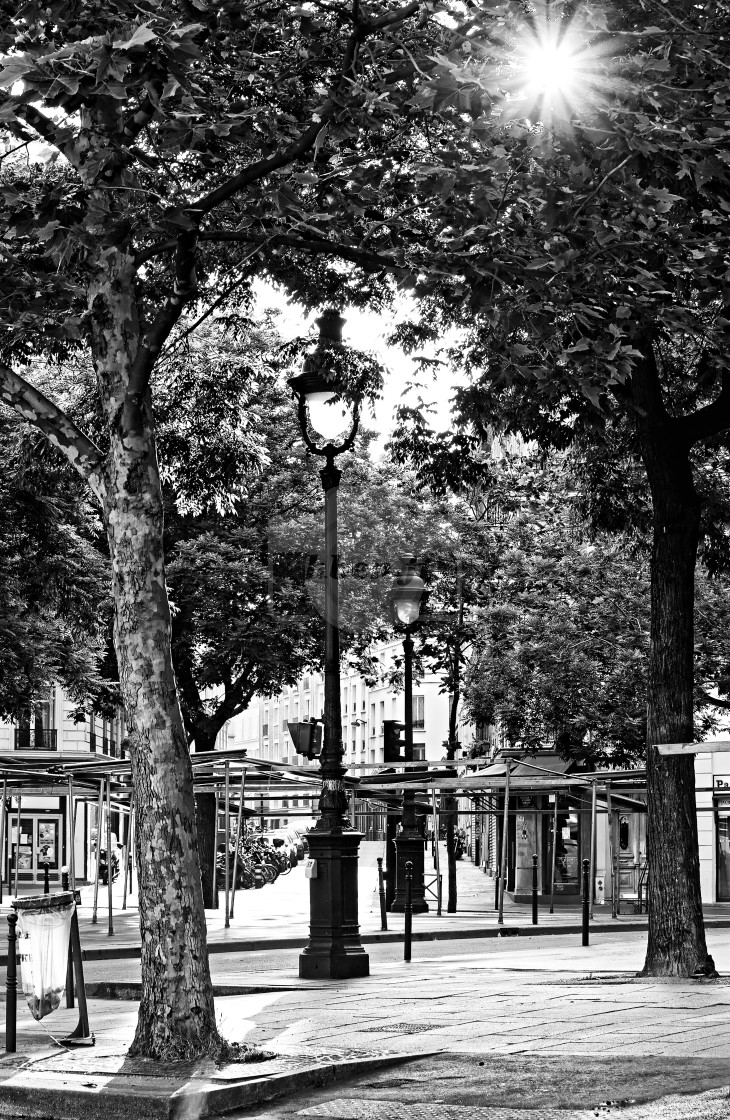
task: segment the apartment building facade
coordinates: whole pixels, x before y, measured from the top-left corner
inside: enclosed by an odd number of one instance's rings
[[[9,888],[15,882],[16,862],[18,884],[25,886],[43,883],[45,862],[49,864],[49,879],[52,885],[60,884],[62,867],[70,862],[70,846],[72,842],[77,882],[87,881],[92,874],[95,856],[98,806],[93,798],[74,797],[72,807],[57,785],[42,789],[30,784],[27,788],[16,785],[6,798],[7,819],[0,856],[0,874]],[[90,713],[80,714],[77,704],[66,696],[57,684],[34,703],[24,719],[14,722],[0,722],[0,765],[4,758],[15,767],[25,758],[36,764],[44,760],[50,766],[59,761],[81,761],[97,757],[125,758],[124,730],[120,712],[115,719],[103,719]],[[113,811],[111,816],[113,841],[122,839],[126,825],[121,813]]]

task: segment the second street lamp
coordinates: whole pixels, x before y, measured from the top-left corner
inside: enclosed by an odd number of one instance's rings
[[[391,588],[390,599],[394,623],[404,629],[404,683],[405,729],[404,754],[406,762],[414,762],[412,677],[413,647],[412,630],[418,622],[424,588],[424,583],[417,571],[414,556],[404,556],[402,560],[402,571]],[[406,863],[412,863],[411,896],[412,912],[425,913],[429,908],[425,898],[424,869],[424,840],[418,828],[414,791],[405,786],[403,796],[402,830],[395,840],[396,852],[396,891],[391,907],[392,912],[405,912],[406,896]]]
[[[319,819],[308,836],[310,858],[314,861],[315,876],[310,880],[310,938],[300,957],[299,975],[303,978],[349,978],[369,975],[369,957],[361,945],[358,920],[358,851],[361,835],[351,827],[347,814],[348,800],[345,788],[341,723],[337,504],[337,494],[341,473],[334,463],[336,455],[353,447],[359,423],[360,395],[348,389],[342,372],[347,356],[341,340],[344,320],[336,309],[327,309],[317,321],[321,333],[316,348],[304,361],[302,373],[288,381],[298,401],[298,414],[304,442],[310,451],[326,459],[320,474],[325,496],[325,599],[324,732],[320,763],[322,788],[319,803]]]

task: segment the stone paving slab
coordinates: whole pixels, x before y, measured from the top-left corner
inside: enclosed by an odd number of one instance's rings
[[[296,1115],[304,1117],[322,1117],[331,1120],[525,1120],[525,1109],[469,1105],[457,1105],[435,1102],[402,1102],[340,1098],[299,1110]],[[610,1102],[590,1109],[570,1110],[546,1108],[539,1110],[540,1120],[608,1120],[609,1116],[615,1120],[726,1120],[730,1114],[730,1102],[727,1087],[688,1097],[672,1096],[635,1106],[625,1106],[620,1102]]]

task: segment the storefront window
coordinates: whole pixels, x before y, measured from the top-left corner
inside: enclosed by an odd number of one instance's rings
[[[555,851],[555,894],[580,894],[580,832],[579,815],[577,811],[561,804],[557,817],[557,831]],[[553,838],[552,832],[553,822],[550,818],[550,853],[551,859]]]

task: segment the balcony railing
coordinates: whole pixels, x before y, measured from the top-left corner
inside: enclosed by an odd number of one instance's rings
[[[57,729],[15,728],[15,750],[24,751],[57,751]]]

